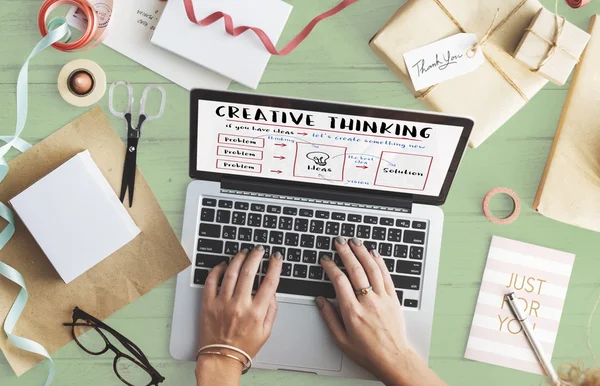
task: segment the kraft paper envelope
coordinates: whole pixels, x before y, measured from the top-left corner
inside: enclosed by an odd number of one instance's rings
[[[0,260],[16,269],[23,275],[29,294],[29,300],[13,334],[36,340],[52,353],[72,340],[71,330],[61,325],[71,320],[74,306],[78,306],[100,319],[104,319],[186,268],[190,262],[142,174],[138,171],[136,177],[134,206],[126,209],[142,232],[134,240],[68,284],[64,283],[22,222],[16,218],[16,234],[0,252]],[[125,152],[125,146],[106,118],[101,109],[97,107],[64,127],[9,163],[10,169],[7,177],[0,185],[0,200],[7,203],[10,199],[81,151],[88,149],[96,163],[112,187],[116,192],[120,188]],[[44,358],[18,349],[8,342],[3,330],[0,334],[0,348],[17,375],[23,374]],[[2,324],[19,291],[19,287],[0,276],[0,320]]]
[[[599,15],[593,15],[589,28],[591,38],[576,69],[548,159],[536,197],[533,208],[547,217],[569,224],[600,232],[600,116],[597,111],[600,104],[600,26],[598,20]]]

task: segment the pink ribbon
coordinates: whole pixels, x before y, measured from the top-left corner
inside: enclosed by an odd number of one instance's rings
[[[249,26],[242,26],[234,27],[233,19],[229,15],[222,12],[215,12],[201,20],[197,20],[195,14],[193,4],[193,0],[183,0],[188,18],[193,23],[202,26],[208,26],[223,18],[225,23],[225,29],[227,33],[234,37],[238,36],[249,30],[255,33],[269,52],[273,55],[284,56],[289,54],[305,40],[319,22],[330,17],[335,15],[350,5],[359,0],[344,0],[333,8],[317,16],[295,37],[285,46],[282,50],[278,51],[273,43],[266,33],[260,28]]]

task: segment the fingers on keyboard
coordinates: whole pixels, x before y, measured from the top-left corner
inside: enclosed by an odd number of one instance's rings
[[[337,296],[340,300],[348,304],[352,304],[358,301],[354,293],[353,288],[350,282],[346,276],[334,262],[330,259],[322,259],[321,264],[327,276],[329,277],[334,288]]]
[[[209,272],[204,270],[196,270],[203,272],[200,274],[206,274],[205,288],[203,296],[204,296],[204,300],[210,300],[214,299],[217,295],[217,290],[219,282],[228,267],[224,265],[218,265]]]
[[[350,249],[347,245],[345,248],[339,249],[344,265],[349,258],[346,254],[350,254],[356,257],[368,279],[369,284],[374,288],[375,292],[379,293],[383,291],[383,283],[381,273],[379,268],[375,262],[373,257],[363,243],[357,243],[354,239],[349,243]],[[350,271],[349,265],[347,266],[352,279],[355,273]],[[365,288],[365,286],[360,286],[359,288]]]
[[[374,261],[378,266],[380,270],[385,290],[390,295],[394,293],[395,287],[394,283],[390,275],[390,272],[394,272],[394,260],[390,259],[385,259],[380,256],[374,255]]]
[[[224,262],[232,266],[230,275],[240,275],[247,261],[245,255],[240,263],[239,251],[245,248],[251,251],[257,245],[263,245],[264,251],[256,266],[257,273],[252,278],[252,289],[260,291],[261,282],[265,282],[273,265],[272,253],[279,252],[283,258],[276,262],[276,273],[281,280],[276,292],[298,295],[336,297],[332,281],[342,282],[342,277],[336,277],[340,271],[349,286],[348,276],[352,278],[352,285],[358,288],[370,285],[383,288],[375,291],[397,292],[400,303],[406,307],[417,307],[422,277],[424,273],[425,245],[429,227],[426,221],[408,220],[382,216],[357,214],[271,204],[254,203],[235,200],[203,197],[199,217],[195,264],[192,281],[195,285],[204,285],[211,269]],[[331,274],[319,264],[324,256],[330,256],[337,270]],[[355,237],[363,240],[362,245],[354,246],[348,242]],[[338,245],[337,236],[345,238],[346,244]]]
[[[283,258],[277,259],[272,257],[267,261],[263,261],[263,268],[266,262],[267,269],[264,271],[265,275],[261,282],[260,286],[257,292],[255,299],[259,304],[268,305],[275,294],[279,284],[283,261]]]
[[[232,260],[227,270],[226,270],[221,288],[221,292],[223,296],[230,297],[233,295],[238,279],[241,268],[248,255],[249,251],[245,250],[242,250],[235,255]]]

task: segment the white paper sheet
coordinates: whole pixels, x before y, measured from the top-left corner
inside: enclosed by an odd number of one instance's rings
[[[198,170],[203,171],[345,186],[349,187],[438,196],[446,177],[463,129],[461,126],[452,126],[299,110],[266,107],[200,100],[198,111]]]
[[[11,200],[11,204],[57,271],[63,280],[68,283],[134,239],[141,232],[130,216],[91,157],[87,150],[78,154]]]
[[[193,88],[206,88],[220,90],[224,90],[228,88],[230,80],[192,62],[152,44],[151,39],[157,24],[167,3],[159,0],[116,0],[104,44],[164,77],[189,90]],[[85,29],[86,21],[74,6],[66,16],[69,24],[81,30]]]
[[[209,26],[201,27],[190,22],[186,15],[183,0],[170,0],[152,39],[152,43],[210,69],[251,88],[257,88],[271,56],[256,35],[250,31],[236,37],[227,34],[222,19]],[[235,26],[245,25],[261,28],[276,45],[293,7],[280,0],[195,0],[194,4],[196,15],[199,20],[217,11],[225,12],[231,16]]]

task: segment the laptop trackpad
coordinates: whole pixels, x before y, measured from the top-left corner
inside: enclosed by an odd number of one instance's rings
[[[278,312],[271,336],[256,358],[254,362],[278,366],[282,366],[282,368],[295,367],[318,370],[341,371],[343,353],[336,346],[322,317],[317,307],[315,306],[284,303],[280,301],[278,305]]]

